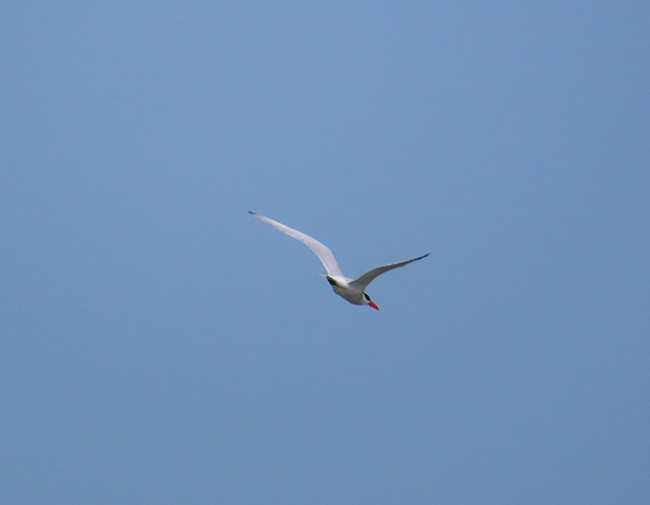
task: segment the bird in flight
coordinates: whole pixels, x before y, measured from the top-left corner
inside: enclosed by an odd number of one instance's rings
[[[415,258],[379,266],[368,271],[356,279],[349,278],[344,276],[333,254],[330,249],[315,239],[303,233],[253,211],[249,211],[250,214],[280,231],[302,242],[313,251],[323,264],[327,272],[326,279],[332,287],[334,292],[349,302],[356,305],[367,305],[379,311],[379,308],[365,291],[368,284],[378,276],[388,271],[425,258],[429,253]]]

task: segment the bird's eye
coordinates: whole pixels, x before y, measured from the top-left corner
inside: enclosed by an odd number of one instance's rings
[[[369,296],[370,295],[368,295],[365,293],[364,292],[364,296],[367,301],[370,301],[371,300]]]

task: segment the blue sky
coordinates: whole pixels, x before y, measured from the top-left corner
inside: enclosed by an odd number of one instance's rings
[[[648,68],[650,8],[641,2],[274,2],[164,2],[18,3],[4,7],[0,32],[3,49],[1,139],[2,280],[0,378],[0,489],[7,504],[345,503],[392,504],[648,503],[650,459],[649,130]],[[378,278],[367,290],[382,310],[352,306],[333,294],[321,276],[322,266],[307,248],[250,217],[250,208],[316,237],[333,249],[345,273],[353,277],[376,265],[431,252],[429,258]]]

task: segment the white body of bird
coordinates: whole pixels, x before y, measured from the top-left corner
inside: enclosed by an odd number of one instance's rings
[[[378,276],[390,270],[404,266],[427,257],[429,253],[418,257],[377,267],[363,274],[356,279],[348,278],[343,275],[331,250],[315,239],[301,232],[253,211],[249,211],[249,213],[278,230],[304,243],[313,251],[323,264],[327,272],[326,277],[334,292],[352,304],[361,305],[367,305],[378,310],[378,306],[373,302],[365,290],[368,284]]]

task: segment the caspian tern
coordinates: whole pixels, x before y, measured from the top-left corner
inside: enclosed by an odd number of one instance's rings
[[[363,274],[356,279],[345,277],[342,273],[333,254],[330,249],[315,239],[303,233],[250,210],[249,213],[278,230],[302,242],[313,251],[323,264],[327,272],[326,279],[332,287],[334,292],[349,302],[356,305],[367,305],[379,311],[379,308],[364,291],[367,285],[378,276],[388,271],[428,257],[429,253],[418,257],[377,267]]]

